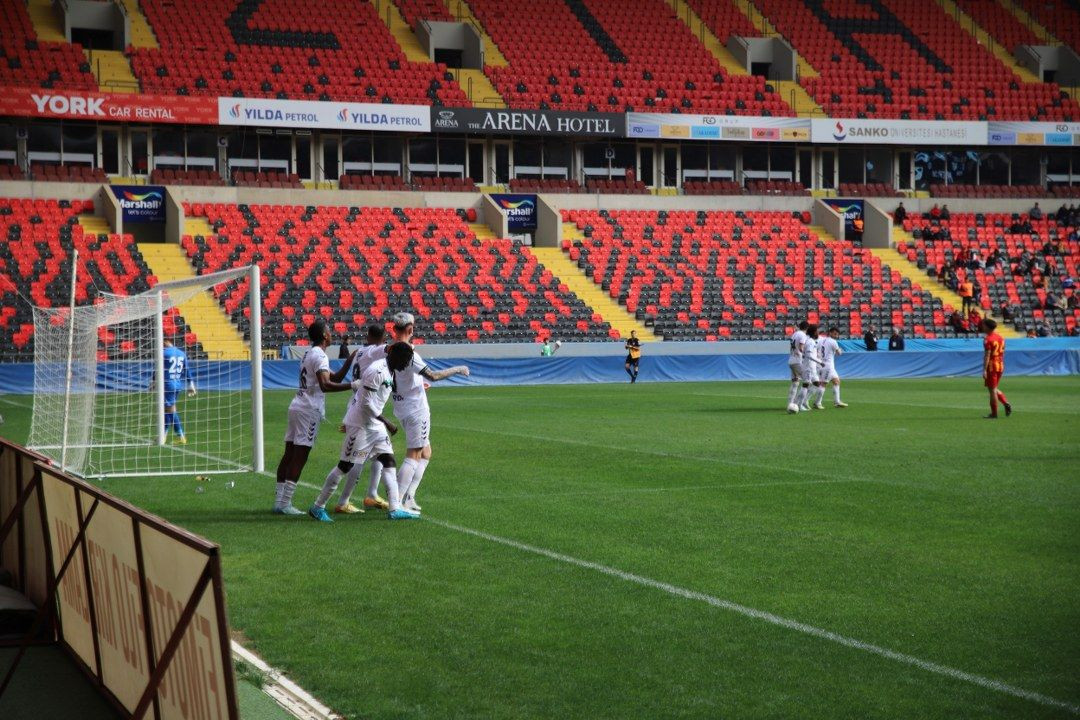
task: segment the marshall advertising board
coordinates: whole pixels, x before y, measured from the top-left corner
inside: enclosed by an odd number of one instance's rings
[[[620,138],[625,136],[626,118],[624,114],[608,113],[566,112],[534,110],[453,108],[431,107],[431,130],[435,132],[456,132],[476,134],[538,136],[564,136]]]
[[[166,222],[165,201],[165,186],[139,185],[110,185],[111,190],[121,207],[123,223],[162,223]]]

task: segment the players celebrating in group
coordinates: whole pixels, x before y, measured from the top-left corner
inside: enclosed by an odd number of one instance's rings
[[[840,378],[835,367],[835,357],[843,353],[837,341],[839,334],[838,328],[830,327],[827,335],[820,335],[818,325],[801,321],[789,340],[789,368],[791,372],[791,381],[786,412],[793,414],[811,409],[824,410],[822,402],[826,388],[831,383],[833,387],[834,407],[844,408],[848,405],[842,402],[840,396]]]
[[[366,347],[350,354],[336,374],[331,375],[325,349],[331,343],[327,325],[319,319],[308,330],[314,346],[303,357],[299,391],[290,406],[285,452],[278,469],[278,487],[274,513],[290,515],[304,514],[292,505],[292,496],[325,414],[324,393],[351,389],[354,393],[346,412],[341,430],[345,433],[339,462],[328,474],[319,495],[307,514],[321,522],[333,522],[325,508],[343,475],[347,480],[334,512],[348,514],[365,512],[350,502],[351,492],[366,461],[371,461],[371,479],[363,507],[387,509],[390,520],[415,519],[421,515],[415,496],[431,457],[430,414],[426,391],[427,382],[436,382],[455,375],[469,376],[467,366],[457,366],[439,371],[431,370],[411,345],[415,321],[410,313],[398,313],[393,319],[396,343],[384,345],[384,329],[374,326],[368,330]],[[407,454],[399,474],[389,438],[398,432],[398,426],[384,415],[385,404],[393,397],[394,413],[405,432]],[[352,384],[341,384],[351,365],[354,369]],[[379,497],[377,491],[380,480],[386,488],[388,501]]]

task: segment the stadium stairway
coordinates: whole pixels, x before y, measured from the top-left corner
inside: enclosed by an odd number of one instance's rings
[[[380,17],[386,25],[407,59],[412,62],[431,63],[431,59],[400,12],[396,5],[392,2],[379,3],[375,0],[370,0],[376,8]]]
[[[1055,37],[1023,8],[1012,0],[998,0],[1000,4],[1016,17],[1018,22],[1025,26],[1045,43],[1049,45],[1059,45],[1063,43]]]
[[[485,223],[468,223],[468,227],[475,235],[478,240],[483,241],[493,240],[498,238],[498,235],[493,232]]]
[[[1017,62],[1010,53],[1008,49],[993,40],[989,33],[977,24],[975,20],[961,9],[953,0],[934,0],[949,15],[956,19],[958,25],[974,37],[983,46],[989,48],[994,56],[1014,73],[1025,83],[1036,83],[1040,82],[1036,76]]]
[[[180,312],[208,355],[210,359],[243,360],[249,357],[248,344],[239,331],[232,323],[210,291],[204,291],[180,306]],[[172,243],[139,243],[138,248],[154,275],[162,282],[192,278],[196,275],[180,245]]]
[[[112,230],[105,218],[94,215],[80,215],[78,221],[84,232],[90,234],[110,234]]]
[[[620,338],[625,339],[629,337],[631,331],[636,331],[639,339],[644,342],[658,340],[651,330],[641,323],[587,277],[581,271],[560,248],[533,248],[532,252],[542,264],[556,276],[574,294],[613,328],[619,332]]]
[[[450,14],[462,22],[469,24],[480,34],[484,47],[484,57],[485,65],[505,67],[509,64],[504,55],[478,20],[465,0],[448,0],[447,5]]]
[[[138,0],[120,0],[130,22],[130,46],[137,48],[160,48],[154,32],[142,11]]]
[[[696,35],[707,49],[725,70],[734,75],[748,75],[746,70],[725,47],[723,41],[716,36],[702,19],[685,0],[665,0],[672,8],[678,18],[688,25],[692,33]]]
[[[129,93],[138,92],[140,87],[138,80],[132,71],[128,59],[122,52],[109,50],[93,50],[83,49],[88,61],[101,90],[110,92]]]
[[[460,86],[474,106],[484,108],[507,108],[506,102],[482,69],[461,68],[451,70]]]
[[[750,0],[732,0],[735,4],[760,33],[762,37],[784,37],[763,14],[753,4]],[[819,73],[792,47],[796,57],[798,76],[802,78],[818,77]]]
[[[914,238],[901,227],[893,227],[892,245],[889,249],[873,248],[869,249],[883,264],[895,270],[910,281],[913,285],[917,285],[936,298],[958,310],[962,307],[962,298],[957,294],[932,278],[898,251],[894,248],[898,242],[914,243]],[[1019,338],[1023,336],[997,316],[999,334],[1007,338]]]
[[[28,12],[38,40],[43,41],[68,42],[62,23],[55,13],[52,0],[27,0]]]

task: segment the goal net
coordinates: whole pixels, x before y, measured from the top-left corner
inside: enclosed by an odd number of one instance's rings
[[[262,470],[261,344],[259,334],[259,268],[252,266],[160,284],[132,297],[100,294],[92,304],[70,308],[34,308],[34,395],[30,447],[51,459],[64,470],[86,477],[210,474]],[[243,338],[218,306],[218,298],[235,298],[249,297],[251,338]]]

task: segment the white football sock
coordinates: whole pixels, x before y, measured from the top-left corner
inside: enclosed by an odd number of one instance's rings
[[[834,400],[838,405],[841,401],[840,390],[840,384],[833,384],[833,390]]]
[[[382,470],[381,478],[386,488],[389,510],[392,511],[400,509],[401,505],[397,475],[397,471],[395,467],[387,467]]]
[[[821,404],[826,389],[823,385],[815,388],[814,396],[815,400],[814,399],[815,404]]]
[[[800,387],[798,381],[793,381],[789,390],[788,401],[788,405],[792,404],[795,400],[798,393],[799,387]]]
[[[282,507],[291,506],[294,493],[297,486],[297,481],[291,480],[286,480],[283,484],[283,490],[280,505]]]
[[[335,465],[333,469],[328,473],[323,486],[314,505],[320,508],[324,508],[330,497],[336,489],[343,474],[339,467]]]
[[[417,467],[407,493],[409,499],[415,502],[417,491],[429,462],[429,459],[422,459],[417,462]]]
[[[377,498],[379,481],[383,474],[383,465],[378,459],[372,459],[367,496],[372,499]]]
[[[409,497],[408,491],[411,485],[417,466],[417,460],[411,458],[407,458],[403,461],[398,478],[398,484],[401,496],[401,502],[405,502]]]
[[[363,468],[362,463],[355,463],[345,477],[345,482],[343,486],[341,494],[338,501],[338,506],[343,506],[349,503],[352,494],[358,481],[359,475]]]
[[[800,406],[804,405],[807,397],[808,391],[809,390],[808,386],[801,386],[798,393],[796,400],[796,404]]]
[[[285,482],[276,483],[276,490],[274,507],[282,507],[282,501],[285,490]]]

